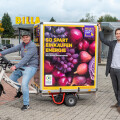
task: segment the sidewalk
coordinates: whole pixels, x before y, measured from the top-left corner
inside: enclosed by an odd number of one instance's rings
[[[110,108],[111,105],[116,103],[111,83],[110,77],[105,77],[105,66],[99,66],[98,69],[98,89],[97,96],[96,98],[94,94],[88,95],[84,95],[80,96],[80,98],[77,103],[76,106],[72,107],[68,107],[63,104],[64,105],[58,105],[54,104],[51,98],[47,97],[42,97],[39,95],[31,94],[30,97],[30,103],[31,109],[27,111],[24,112],[20,110],[20,109],[22,105],[22,98],[14,100],[10,102],[7,102],[7,103],[0,106],[0,120],[44,120],[120,120],[120,115],[115,108]]]
[[[101,59],[101,63],[98,63],[98,65],[104,65],[105,66],[107,62],[107,59]]]

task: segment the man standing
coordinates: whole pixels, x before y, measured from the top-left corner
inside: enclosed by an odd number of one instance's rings
[[[29,90],[28,86],[29,82],[36,72],[38,67],[38,55],[36,45],[31,40],[30,33],[26,31],[25,31],[23,32],[22,33],[22,40],[23,42],[16,46],[8,49],[1,52],[0,51],[0,56],[1,56],[11,53],[16,52],[20,50],[21,52],[21,57],[22,57],[21,61],[17,64],[13,66],[10,68],[13,72],[10,77],[10,79],[14,81],[14,82],[18,82],[17,80],[22,76],[23,76],[22,83],[22,92],[18,92],[16,96],[14,97],[20,97],[23,93],[23,105],[21,109],[21,110],[25,110],[29,108]],[[23,68],[24,70],[19,69],[19,68]]]
[[[112,108],[115,107],[116,107],[118,112],[120,113],[120,28],[117,28],[115,31],[115,35],[117,40],[109,41],[105,40],[104,38],[104,34],[102,32],[100,24],[98,24],[99,29],[99,33],[100,39],[105,45],[109,46],[109,50],[107,60],[106,71],[106,75],[107,77],[110,72],[110,76],[111,78],[114,91],[117,102],[116,104],[111,106]]]

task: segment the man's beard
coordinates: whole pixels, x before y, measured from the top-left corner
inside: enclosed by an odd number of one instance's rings
[[[120,41],[120,39],[117,39],[117,41]]]

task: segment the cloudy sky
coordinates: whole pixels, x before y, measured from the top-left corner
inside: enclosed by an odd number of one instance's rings
[[[41,21],[49,21],[51,17],[55,17],[53,18],[58,22],[78,22],[80,19],[85,17],[86,13],[90,13],[92,15],[97,19],[101,16],[107,14],[111,14],[109,15],[116,16],[120,21],[120,0],[0,0],[0,19],[2,19],[3,14],[8,12],[12,20],[12,23],[15,24],[15,17],[17,16],[21,17],[25,16],[38,17],[36,16],[40,17]]]

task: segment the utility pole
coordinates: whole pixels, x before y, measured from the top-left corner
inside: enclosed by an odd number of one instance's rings
[[[20,28],[18,29],[19,35],[19,45],[20,43]],[[20,55],[20,49],[19,51],[19,57]]]

